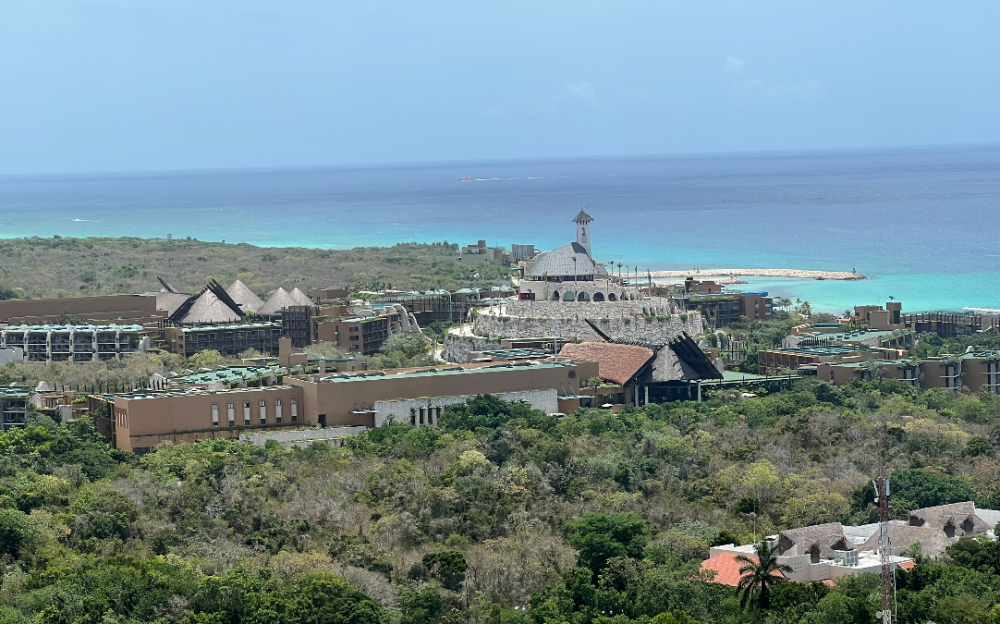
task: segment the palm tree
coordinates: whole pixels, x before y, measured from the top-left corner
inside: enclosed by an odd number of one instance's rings
[[[778,561],[778,553],[763,540],[754,546],[757,559],[744,555],[736,555],[735,560],[742,564],[740,570],[741,578],[737,587],[741,597],[741,607],[745,609],[749,608],[754,611],[769,609],[770,597],[773,586],[788,581],[782,573],[789,573],[793,571],[791,567]]]

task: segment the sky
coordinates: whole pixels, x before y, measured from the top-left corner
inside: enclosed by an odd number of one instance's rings
[[[564,0],[441,1],[327,0],[0,0],[0,174],[300,166],[549,157],[576,157],[985,143],[1000,142],[1000,3],[990,0],[950,3],[919,0],[733,0]]]

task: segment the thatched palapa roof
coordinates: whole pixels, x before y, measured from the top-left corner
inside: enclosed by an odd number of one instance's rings
[[[226,291],[235,302],[240,305],[241,309],[245,312],[252,312],[257,313],[265,303],[260,298],[240,280],[235,280]]]
[[[303,305],[280,286],[267,300],[259,310],[258,314],[267,316],[271,316],[280,314],[282,309]]]

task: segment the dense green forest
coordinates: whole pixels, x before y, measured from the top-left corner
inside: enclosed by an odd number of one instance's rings
[[[490,265],[471,270],[458,261],[459,245],[447,242],[430,244],[402,243],[391,247],[341,249],[269,248],[185,239],[98,238],[55,238],[0,239],[0,299],[86,296],[157,291],[161,288],[155,277],[162,277],[176,288],[195,293],[213,278],[226,286],[238,278],[263,297],[280,287],[309,289],[323,287],[420,289],[437,288],[451,289],[488,283],[506,274],[501,268]]]
[[[869,478],[881,452],[888,458],[894,481],[893,514],[902,516],[913,507],[971,499],[986,507],[1000,507],[1000,396],[921,392],[887,380],[836,389],[814,380],[755,400],[724,391],[701,403],[650,405],[616,414],[588,409],[557,420],[527,407],[484,396],[446,411],[437,429],[391,425],[354,437],[341,449],[322,444],[290,450],[223,440],[163,447],[141,458],[107,447],[86,420],[61,425],[35,416],[32,426],[0,435],[0,622],[380,623],[599,624],[656,623],[869,623],[878,607],[879,580],[873,575],[846,579],[836,586],[788,583],[774,585],[767,609],[742,608],[735,589],[709,582],[698,566],[712,544],[736,540],[745,543],[782,528],[828,521],[865,522],[874,519]],[[900,622],[1000,622],[1000,548],[994,543],[963,539],[944,561],[925,561],[898,575]]]

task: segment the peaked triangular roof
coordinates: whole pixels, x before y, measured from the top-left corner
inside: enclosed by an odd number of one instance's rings
[[[243,312],[252,312],[256,313],[265,303],[240,280],[235,280],[226,291],[235,302],[240,305]]]
[[[584,211],[582,209],[578,214],[573,220],[573,222],[578,223],[588,223],[594,221],[594,219]]]
[[[651,349],[637,346],[595,342],[565,344],[560,351],[559,356],[570,360],[597,362],[599,366],[599,376],[603,379],[621,385],[629,382],[639,374],[653,357],[654,353]]]
[[[312,306],[314,305],[313,301],[303,292],[297,287],[295,287],[290,294],[295,300],[299,302],[299,305]]]
[[[280,314],[281,310],[285,308],[303,305],[293,297],[290,293],[279,287],[268,299],[258,311],[258,314],[270,316]]]
[[[235,311],[225,302],[209,289],[206,289],[193,303],[180,321],[183,325],[228,323],[238,321],[241,317],[239,313]]]

